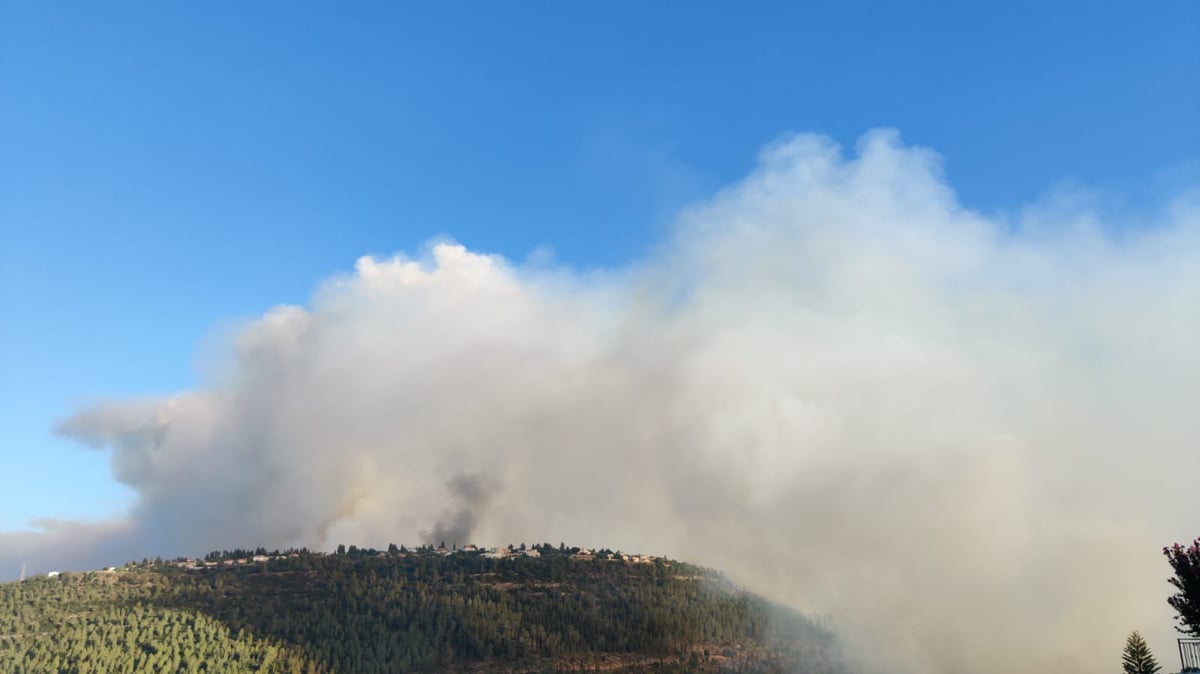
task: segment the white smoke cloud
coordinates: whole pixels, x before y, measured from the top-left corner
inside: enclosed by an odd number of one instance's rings
[[[764,595],[835,618],[852,651],[867,663],[907,672],[1094,671],[1115,662],[1128,630],[1156,634],[1161,657],[1169,658],[1170,618],[1161,545],[1196,536],[1200,375],[1200,207],[1184,197],[1150,223],[1111,222],[1079,205],[1048,204],[1006,221],[962,208],[942,178],[938,156],[878,130],[864,136],[852,158],[822,136],[795,136],[766,149],[751,176],[681,214],[673,236],[639,264],[602,273],[520,266],[449,243],[435,244],[422,258],[360,259],[353,273],[327,281],[306,307],[278,307],[238,332],[229,364],[198,389],[161,400],[109,401],[62,421],[60,432],[112,451],[115,476],[140,494],[129,521],[87,533],[0,534],[0,563],[25,558],[56,566],[244,546],[382,545],[454,534],[481,542],[568,541],[667,554],[717,567]]]

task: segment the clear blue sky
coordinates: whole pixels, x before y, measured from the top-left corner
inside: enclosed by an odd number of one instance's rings
[[[986,211],[1014,209],[1068,180],[1147,202],[1200,174],[1200,2],[713,3],[584,2],[456,3],[106,3],[2,2],[0,24],[0,530],[23,527],[34,516],[105,518],[129,504],[129,495],[109,477],[106,456],[53,437],[49,428],[76,405],[103,396],[173,392],[193,384],[198,350],[213,327],[284,302],[303,302],[322,277],[348,269],[359,254],[410,251],[437,234],[517,259],[544,245],[571,266],[615,265],[637,256],[660,237],[674,209],[743,175],[761,146],[789,131],[818,131],[848,143],[873,126],[897,126],[907,142],[930,146],[946,157],[948,177],[966,204]]]

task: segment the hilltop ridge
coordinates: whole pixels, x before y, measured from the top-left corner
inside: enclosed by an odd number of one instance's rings
[[[216,551],[202,559],[146,560],[103,571],[64,573],[0,585],[0,670],[17,674],[40,672],[252,672],[324,674],[365,672],[786,672],[843,672],[832,632],[817,622],[741,590],[713,570],[665,558],[561,546],[523,545],[485,550],[472,546],[369,549],[339,547],[338,552],[242,550]]]

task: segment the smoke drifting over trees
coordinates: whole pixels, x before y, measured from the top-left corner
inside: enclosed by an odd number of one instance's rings
[[[43,533],[0,535],[0,563],[62,567],[234,547],[328,546],[343,541],[382,547],[392,540],[572,540],[663,554],[720,568],[753,591],[830,617],[863,660],[908,672],[1092,671],[1111,665],[1111,648],[1134,626],[1170,625],[1160,546],[1193,534],[1200,380],[1200,211],[1194,196],[1166,204],[1154,222],[1113,222],[1072,200],[1054,200],[1007,219],[964,210],[942,179],[936,154],[901,144],[892,132],[871,132],[849,158],[826,138],[798,135],[766,149],[749,177],[681,214],[672,236],[647,257],[623,269],[591,271],[520,265],[443,242],[414,258],[361,258],[352,273],[328,280],[305,307],[277,307],[239,331],[226,365],[195,389],[162,399],[102,402],[63,421],[58,431],[112,452],[113,474],[140,495],[126,521],[97,525],[59,523]]]

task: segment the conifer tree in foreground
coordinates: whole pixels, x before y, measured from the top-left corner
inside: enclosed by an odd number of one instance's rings
[[[1127,639],[1123,659],[1123,671],[1127,674],[1157,674],[1160,669],[1143,637],[1137,631],[1133,631]]]

